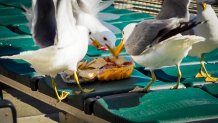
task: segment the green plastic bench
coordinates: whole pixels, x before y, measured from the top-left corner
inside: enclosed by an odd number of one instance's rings
[[[100,99],[95,102],[93,110],[94,115],[98,116],[110,122],[117,123],[129,123],[136,122],[140,123],[161,122],[218,122],[218,99],[212,96],[206,92],[200,89],[194,88],[187,88],[189,89],[167,90],[156,92],[151,92],[146,94],[140,93],[130,93],[132,94],[127,93],[115,95],[107,96]]]
[[[77,95],[72,92],[79,90],[76,84],[64,83],[61,77],[59,75],[56,79],[58,90],[60,92],[64,90],[71,92],[69,96],[64,102],[83,111],[88,114],[92,114],[111,122],[167,122],[206,121],[204,122],[212,121],[210,122],[217,121],[218,100],[217,99],[217,84],[210,84],[206,83],[201,79],[195,79],[193,77],[200,67],[199,65],[189,65],[194,62],[198,62],[198,58],[190,57],[189,56],[182,61],[187,65],[182,66],[183,78],[180,86],[186,89],[170,90],[171,87],[176,84],[176,75],[177,73],[175,68],[165,68],[155,72],[159,80],[152,85],[152,92],[146,93],[127,93],[136,86],[145,86],[150,81],[149,72],[144,70],[143,66],[137,65],[130,78],[118,81],[108,82],[98,82],[82,84],[82,87],[91,88],[95,88],[97,91],[87,94],[81,94]],[[0,25],[5,25],[0,27],[0,56],[17,54],[23,51],[39,49],[28,34],[20,34],[12,29],[7,28],[6,25],[18,26],[18,29],[26,33],[30,33],[25,16],[22,14],[22,10],[17,8],[21,7],[21,4],[29,6],[31,5],[31,1],[21,0],[0,0]],[[0,59],[0,74],[12,79],[30,88],[35,91],[37,90],[42,93],[51,97],[56,98],[51,85],[51,81],[49,77],[36,77],[37,75],[27,62],[19,60],[4,60]],[[128,23],[139,22],[145,19],[152,19],[154,17],[147,14],[134,12],[127,10],[116,9],[112,6],[103,11],[120,14],[121,18],[117,20],[108,21],[122,30]],[[110,52],[100,51],[90,45],[86,58],[83,60],[95,58],[96,56],[101,57],[110,55]],[[218,50],[206,55],[206,60],[210,62],[216,61],[217,59]],[[214,76],[218,75],[217,70],[217,64],[207,64],[208,69]],[[119,42],[120,38],[122,38],[122,34],[115,34],[118,38],[117,45]],[[131,57],[125,53],[124,49],[121,54],[124,57]],[[196,85],[203,85],[202,89],[198,88],[191,88],[194,87],[200,87]],[[2,6],[1,2],[7,4]]]
[[[202,88],[202,89],[214,96],[218,98],[218,83],[215,83],[213,84],[204,85]]]
[[[181,66],[182,78],[183,78],[181,82],[182,83],[189,87],[202,86],[206,84],[211,84],[211,82],[205,82],[204,78],[195,78],[195,76],[198,72],[200,68],[200,64],[195,64],[197,65],[187,65]],[[165,81],[172,82],[177,81],[177,71],[176,67],[168,67],[170,68],[166,68],[159,70],[156,71],[156,75],[160,80]],[[205,65],[209,73],[213,75],[211,76],[218,77],[218,64],[207,64]]]

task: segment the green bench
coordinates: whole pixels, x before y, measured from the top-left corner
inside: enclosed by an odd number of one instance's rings
[[[184,77],[181,83],[181,89],[175,90],[169,90],[175,84],[177,72],[175,67],[164,68],[155,72],[159,80],[152,85],[152,92],[146,93],[127,93],[136,86],[145,86],[150,81],[149,72],[139,65],[136,66],[130,78],[118,81],[102,82],[97,82],[82,84],[83,87],[90,88],[96,88],[95,92],[87,94],[74,94],[74,92],[80,89],[74,84],[64,83],[61,77],[59,75],[56,80],[59,93],[63,90],[70,92],[69,98],[60,103],[56,103],[54,104],[47,100],[45,102],[58,107],[61,109],[68,109],[69,107],[61,106],[66,104],[70,106],[85,112],[87,114],[92,114],[110,122],[172,122],[176,121],[180,122],[193,121],[212,121],[210,122],[217,121],[217,110],[218,106],[217,93],[217,84],[213,84],[204,82],[203,79],[197,79],[193,78],[200,66],[198,64],[194,65],[189,65],[193,63],[198,63],[198,59],[193,57],[188,57],[183,60],[184,65],[181,68]],[[32,2],[24,0],[0,0],[0,24],[4,26],[0,26],[0,56],[16,54],[23,51],[38,49],[31,38],[31,36],[27,34],[20,34],[16,31],[5,26],[5,25],[17,26],[18,29],[24,32],[28,33],[30,32],[27,26],[27,20],[22,14],[22,10],[15,7],[21,7],[21,3],[30,6]],[[28,63],[20,60],[6,60],[0,59],[0,74],[7,78],[13,79],[9,82],[16,82],[35,91],[52,98],[57,99],[51,85],[51,81],[49,77],[36,77],[37,73],[32,69]],[[155,17],[142,13],[137,13],[127,10],[118,10],[111,6],[103,12],[110,12],[120,14],[121,18],[117,20],[108,21],[122,30],[125,25],[134,22],[139,22],[145,19],[151,19]],[[87,55],[83,60],[99,57],[109,56],[110,52],[100,51],[90,45]],[[208,62],[213,62],[217,60],[218,49],[205,57]],[[208,69],[214,76],[218,76],[217,70],[218,66],[210,63],[206,65]],[[124,57],[129,59],[131,57],[125,53],[124,49],[121,54]],[[122,37],[122,34],[115,34],[118,38],[117,45]],[[12,6],[1,5],[1,2]],[[71,110],[67,110],[66,112],[71,112]],[[7,14],[1,13],[2,12],[8,13]]]
[[[145,94],[141,93],[130,93],[132,94],[127,93],[115,95],[107,96],[100,99],[95,103],[93,111],[95,115],[114,123],[129,123],[136,122],[140,123],[157,122],[218,122],[218,99],[214,97],[206,92],[200,89],[196,88],[187,88],[189,89],[167,90],[156,92],[152,92]]]

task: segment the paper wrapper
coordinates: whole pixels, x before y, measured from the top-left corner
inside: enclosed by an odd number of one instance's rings
[[[121,67],[117,67],[105,69],[100,69],[98,75],[97,74],[97,79],[101,81],[119,80],[123,79],[128,78],[130,77],[133,71],[134,67],[134,63],[130,63],[126,65]]]
[[[122,79],[129,78],[131,75],[133,71],[135,65],[133,61],[126,61],[123,59],[121,58],[107,57],[105,58],[97,58],[90,62],[84,61],[86,62],[80,62],[78,65],[78,70],[77,72],[79,79],[82,83],[91,82],[96,81],[94,80],[103,81],[120,80]],[[72,80],[67,79],[67,83],[75,83],[72,77],[71,78]],[[66,80],[65,78],[64,80]]]

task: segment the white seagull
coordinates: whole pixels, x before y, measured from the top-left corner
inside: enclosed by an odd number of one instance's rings
[[[204,59],[204,54],[207,53],[208,53],[218,48],[218,33],[217,35],[218,29],[218,19],[216,14],[211,6],[211,5],[197,1],[197,15],[196,19],[199,20],[203,20],[207,21],[207,23],[197,26],[194,30],[194,34],[200,36],[204,37],[206,39],[205,42],[200,42],[194,45],[193,46],[192,50],[190,50],[189,55],[192,56],[196,56],[200,58],[201,67],[199,73],[197,73],[196,78],[204,77],[206,78],[205,81],[212,82],[216,82],[218,79],[218,78],[213,77],[208,73],[204,64],[205,64]]]
[[[176,65],[178,70],[178,79],[177,84],[172,88],[178,88],[179,86],[181,75],[180,67],[179,67],[182,60],[187,55],[189,50],[191,50],[193,44],[197,43],[205,39],[202,37],[191,35],[182,36],[180,33],[185,31],[196,26],[203,22],[185,22],[181,19],[175,18],[170,19],[162,20],[148,20],[137,24],[133,23],[126,26],[123,31],[123,40],[119,46],[122,47],[122,43],[124,43],[125,48],[128,54],[130,54],[134,61],[145,67],[149,68],[151,70],[152,78],[151,82],[147,86],[143,88],[137,87],[130,92],[143,92],[148,91],[153,82],[156,81],[154,70],[161,68],[165,66],[169,66]]]
[[[79,9],[75,9],[80,11],[75,11],[78,23],[78,24],[82,25],[88,28],[89,29],[90,39],[90,44],[92,44],[98,48],[99,49],[106,50],[106,45],[107,45],[112,48],[115,48],[116,37],[114,33],[112,32],[113,30],[116,34],[117,33],[121,32],[118,28],[108,23],[104,22],[104,20],[107,20],[118,19],[120,16],[114,14],[108,13],[100,13],[100,11],[101,11],[108,7],[112,4],[114,0],[107,1],[97,0],[77,0]]]
[[[51,46],[37,50],[33,51],[29,51],[23,52],[19,54],[11,56],[4,56],[0,58],[13,59],[21,59],[26,61],[29,62],[36,72],[42,75],[47,75],[51,76],[55,92],[58,99],[60,101],[66,98],[69,93],[68,92],[64,92],[63,91],[61,95],[58,94],[56,86],[54,79],[58,73],[64,71],[68,71],[69,74],[73,74],[76,81],[78,85],[82,92],[90,92],[94,90],[92,89],[82,89],[78,80],[77,73],[76,74],[77,69],[77,65],[80,60],[84,57],[87,51],[88,47],[88,29],[82,26],[76,25],[76,21],[72,10],[73,0],[61,0],[59,4],[57,5],[56,10],[56,20],[57,30],[55,38],[56,38],[55,43]]]
[[[88,28],[89,30],[90,39],[89,40],[89,44],[93,45],[99,49],[104,50],[106,50],[105,44],[106,44],[112,47],[115,47],[116,37],[114,33],[121,33],[120,29],[104,21],[107,20],[114,20],[119,18],[120,16],[115,14],[107,13],[102,13],[101,11],[111,6],[114,0],[107,1],[97,0],[75,0],[73,7],[73,11],[77,21],[77,24],[82,25]],[[32,0],[32,7],[29,9],[25,8],[26,12],[25,14],[27,19],[29,20],[29,26],[35,42],[38,45],[42,48],[45,47],[50,46],[54,43],[55,35],[57,27],[56,23],[55,14],[56,4],[60,3],[56,0]]]
[[[201,1],[207,4],[214,5],[218,5],[218,0],[203,0]]]
[[[157,19],[161,20],[162,19],[169,19],[174,17],[186,19],[184,20],[189,21],[190,15],[189,11],[189,7],[191,0],[164,0],[162,6],[162,7],[156,18]]]

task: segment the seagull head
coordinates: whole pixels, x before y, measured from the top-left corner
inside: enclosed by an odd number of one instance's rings
[[[109,49],[110,48],[115,48],[116,37],[113,32],[112,32],[108,30],[104,31],[96,32],[95,33],[89,32],[90,38],[92,42],[92,45],[99,49],[100,50],[105,50],[105,51]]]
[[[207,4],[206,3],[202,3],[200,4],[203,10],[206,10],[207,6]]]
[[[137,25],[137,23],[130,23],[132,24],[128,24],[128,25],[124,27],[122,34],[123,35],[122,40],[125,45],[126,40],[129,38],[129,37],[133,31],[134,29]]]
[[[124,47],[124,45],[126,41],[129,37],[133,31],[137,24],[138,23],[132,23],[130,24],[129,24],[125,27],[124,28],[122,34],[123,35],[121,41],[117,47],[112,48],[106,45],[111,53],[112,53],[113,56],[118,57]]]
[[[196,3],[197,1],[197,9],[199,9],[201,11],[207,10],[206,9],[208,6],[209,5],[205,2],[201,0],[197,0]]]

